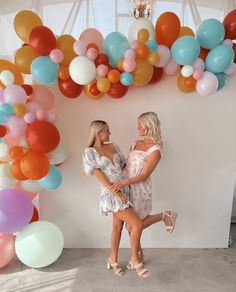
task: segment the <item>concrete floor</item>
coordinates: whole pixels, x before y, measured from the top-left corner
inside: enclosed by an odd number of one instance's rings
[[[0,270],[0,292],[49,292],[53,291],[58,292],[147,292],[236,292],[236,224],[232,224],[231,233],[233,239],[233,243],[231,247],[227,249],[145,249],[146,265],[152,274],[149,278],[145,279],[139,278],[134,271],[127,271],[124,277],[118,277],[114,275],[112,271],[106,270],[105,263],[109,250],[105,249],[65,249],[59,259],[55,263],[48,267],[41,269],[34,269],[27,267],[16,259],[4,268]],[[120,256],[120,264],[124,268],[130,255],[129,249],[121,249]]]

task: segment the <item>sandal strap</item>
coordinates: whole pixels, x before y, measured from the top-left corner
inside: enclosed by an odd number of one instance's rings
[[[143,266],[143,263],[141,262],[135,265],[133,265],[134,269],[137,269]]]
[[[123,272],[121,268],[119,267],[116,269],[114,269],[114,273],[117,274],[121,274],[121,272]]]
[[[138,273],[139,276],[141,276],[145,273],[149,271],[145,268],[143,269],[139,272]]]
[[[118,267],[118,263],[116,262],[114,263],[110,263],[111,267],[114,268]]]

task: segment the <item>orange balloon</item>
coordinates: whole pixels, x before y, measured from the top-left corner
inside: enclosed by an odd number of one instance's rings
[[[10,148],[9,153],[10,157],[14,160],[16,160],[20,159],[23,155],[24,151],[22,147],[20,146],[14,146]]]
[[[157,20],[155,27],[156,35],[156,41],[160,44],[166,45],[166,46],[170,48],[174,41],[178,38],[180,31],[180,21],[178,17],[175,13],[170,12],[166,12],[162,14],[161,14]]]
[[[118,70],[114,69],[113,69],[109,71],[107,75],[108,80],[112,83],[116,83],[119,82],[120,78],[120,74]]]
[[[38,55],[33,49],[31,46],[25,46],[19,49],[18,49],[14,57],[14,62],[20,70],[22,72],[26,74],[31,74],[30,67],[30,66],[32,62]]]
[[[70,76],[69,71],[69,67],[67,66],[60,66],[58,73],[58,75],[59,79],[63,80],[67,80]]]
[[[208,54],[210,50],[208,49],[204,49],[206,48],[201,47],[199,58],[200,58],[204,61],[205,61]]]
[[[97,87],[99,91],[103,93],[107,92],[110,88],[110,83],[108,79],[104,77],[101,77],[97,82]]]
[[[14,104],[13,107],[13,111],[16,116],[20,117],[24,116],[24,115],[27,111],[26,107],[22,104]]]
[[[29,179],[37,180],[42,178],[48,174],[50,167],[49,161],[46,155],[42,153],[36,152],[30,150],[25,153],[21,159],[20,164],[21,169],[24,175]]]
[[[138,32],[138,41],[144,43],[148,41],[149,37],[149,32],[148,30],[143,28],[144,29],[140,29]]]
[[[187,77],[185,77],[181,75],[180,74],[177,80],[177,85],[179,89],[183,92],[188,93],[195,91],[196,85],[197,80],[196,82],[196,80],[191,77],[193,76]]]
[[[139,41],[138,46],[136,49],[136,53],[137,57],[139,57],[145,59],[146,59],[149,53],[149,49],[146,44],[140,42]]]
[[[180,29],[180,30],[178,38],[182,37],[183,36],[191,36],[195,37],[195,34],[191,28],[184,26],[183,25]]]
[[[116,64],[117,69],[122,72],[124,71],[123,68],[123,60],[121,59],[117,61]]]
[[[19,159],[17,160],[16,160],[11,164],[10,169],[11,176],[17,180],[24,181],[22,180],[26,180],[28,179],[24,174],[21,169],[20,162],[21,164],[21,160]]]
[[[148,64],[149,62],[151,65],[155,65],[158,64],[159,60],[160,62],[160,55],[158,53],[154,52],[150,52],[147,57]]]
[[[35,222],[39,220],[39,216],[37,208],[34,206],[34,209],[32,217],[29,223]]]
[[[14,19],[14,28],[17,34],[24,42],[29,43],[29,35],[33,28],[43,25],[43,24],[40,18],[37,14],[32,11],[28,10],[23,10],[16,14],[16,15]]]
[[[4,70],[9,70],[13,74],[15,79],[14,80],[14,84],[20,85],[24,84],[22,75],[18,67],[14,64],[6,60],[0,59],[0,72]],[[4,89],[5,89],[5,85],[0,81],[0,87]]]
[[[153,75],[153,66],[146,61],[146,60],[139,58],[137,58],[136,61],[136,69],[132,72],[133,78],[133,84],[138,86],[142,86],[147,84],[151,79]]]
[[[90,48],[95,48],[99,53],[99,49],[98,46],[94,43],[89,43],[87,46],[87,50]]]
[[[56,40],[56,48],[61,50],[63,52],[64,58],[60,65],[63,66],[68,66],[72,60],[73,59],[77,56],[73,49],[73,45],[75,41],[75,39],[73,36],[66,34],[61,36]]]
[[[101,93],[97,95],[93,95],[90,91],[90,88],[92,84],[97,83],[97,81],[95,80],[90,83],[83,86],[83,89],[86,95],[92,99],[96,100],[100,99],[103,95],[102,91]]]

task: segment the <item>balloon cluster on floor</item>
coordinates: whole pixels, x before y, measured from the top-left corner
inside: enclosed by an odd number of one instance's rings
[[[67,158],[67,149],[61,141],[60,133],[57,127],[57,119],[55,114],[51,111],[54,105],[54,96],[52,92],[43,85],[36,85],[20,84],[24,82],[20,74],[10,62],[0,60],[0,65],[6,65],[18,74],[18,84],[11,84],[7,85],[6,80],[1,79],[2,82],[0,92],[0,255],[0,268],[8,264],[16,253],[19,259],[25,264],[31,267],[43,267],[49,265],[57,259],[62,251],[63,247],[63,237],[60,230],[52,223],[45,221],[39,221],[38,209],[33,205],[32,201],[41,190],[53,190],[58,188],[62,182],[62,173],[58,166]],[[2,70],[1,74],[6,73]]]
[[[129,40],[122,33],[114,32],[107,35],[105,40],[98,30],[90,28],[83,31],[78,40],[67,34],[56,37],[48,27],[44,26],[40,18],[34,12],[25,10],[18,13],[15,18],[14,23],[15,31],[24,42],[23,46],[16,51],[14,58],[14,63],[20,71],[26,74],[32,74],[33,79],[37,82],[46,85],[51,84],[57,81],[60,92],[68,98],[77,98],[83,90],[90,98],[99,99],[105,94],[114,98],[120,98],[126,94],[130,86],[143,86],[156,83],[162,78],[163,73],[170,75],[178,74],[177,85],[182,92],[192,92],[196,90],[199,95],[205,96],[210,95],[223,88],[228,78],[236,72],[235,56],[236,46],[233,42],[236,38],[236,10],[231,11],[225,18],[222,24],[218,19],[207,19],[200,24],[195,35],[189,27],[181,26],[178,16],[171,12],[165,12],[156,20],[155,28],[149,20],[138,19],[133,22],[129,29]],[[0,79],[12,79],[7,74]]]

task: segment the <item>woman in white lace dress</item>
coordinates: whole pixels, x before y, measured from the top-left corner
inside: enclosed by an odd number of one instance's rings
[[[113,184],[111,191],[116,191],[126,186],[130,185],[130,199],[133,205],[135,211],[143,222],[143,228],[147,228],[151,225],[160,221],[164,221],[168,233],[173,232],[177,215],[175,212],[169,210],[156,214],[151,215],[152,207],[152,192],[151,175],[161,158],[161,154],[162,142],[161,137],[160,122],[155,112],[147,112],[142,114],[138,118],[138,133],[143,139],[132,143],[124,172],[128,178],[125,178],[118,182]],[[139,258],[143,260],[143,254],[140,243],[139,246]],[[129,231],[129,226],[126,227]]]
[[[125,160],[118,146],[112,143],[108,143],[110,134],[109,127],[105,121],[96,120],[91,123],[89,131],[88,146],[84,151],[83,160],[83,168],[85,173],[89,176],[93,175],[97,178],[101,185],[100,206],[100,212],[105,215],[112,213],[113,215],[113,219],[111,241],[111,253],[107,263],[107,268],[110,269],[112,268],[117,275],[122,276],[124,273],[117,263],[118,251],[121,234],[124,222],[130,226],[131,260],[130,264],[132,269],[136,270],[139,276],[144,277],[148,277],[150,274],[140,261],[138,254],[138,248],[142,231],[142,222],[133,210],[132,205],[129,199],[129,191],[128,187],[121,188],[119,192],[113,192],[109,191],[113,183],[123,179],[122,167],[124,166]]]

